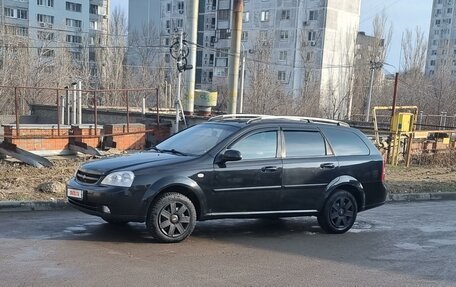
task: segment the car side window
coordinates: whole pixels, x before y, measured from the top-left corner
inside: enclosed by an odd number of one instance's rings
[[[370,150],[364,142],[358,135],[351,131],[346,130],[326,129],[324,131],[331,145],[334,150],[336,156],[364,155],[370,155]]]
[[[243,160],[256,159],[275,158],[277,155],[277,131],[265,131],[249,135],[243,138],[235,143],[229,148],[240,151],[242,156]]]
[[[286,157],[301,157],[322,156],[326,156],[326,145],[325,141],[320,132],[306,131],[284,131],[286,153]]]

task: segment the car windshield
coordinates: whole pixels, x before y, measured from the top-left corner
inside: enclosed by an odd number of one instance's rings
[[[171,152],[175,154],[188,155],[202,155],[214,147],[214,146],[239,129],[235,126],[216,124],[199,124],[201,125],[196,125],[182,131],[164,141],[155,147],[156,150],[164,152]]]

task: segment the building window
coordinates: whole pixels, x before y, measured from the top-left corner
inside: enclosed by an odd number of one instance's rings
[[[43,6],[54,7],[54,0],[37,0],[37,5],[39,6]],[[23,2],[25,1],[20,1]]]
[[[42,23],[53,24],[54,22],[54,16],[41,14],[37,14],[37,22]]]
[[[82,38],[81,36],[71,35],[67,35],[66,38],[66,42],[73,43],[82,43]]]
[[[23,9],[17,9],[17,18],[20,19],[28,19],[28,11]]]
[[[318,18],[318,12],[316,10],[312,10],[310,11],[309,12],[309,20],[317,20]]]
[[[287,59],[287,53],[288,55],[287,51],[280,51],[279,54],[279,60],[282,61],[286,61]]]
[[[178,2],[177,4],[177,8],[179,12],[184,11],[184,2]]]
[[[55,55],[55,51],[51,49],[41,48],[39,49],[38,50],[38,54],[39,56],[48,57],[54,57]]]
[[[4,13],[5,17],[11,18],[24,19],[28,19],[28,10],[22,9],[16,9],[5,7],[4,9]]]
[[[435,25],[440,25],[441,24],[441,20],[439,19],[438,18],[435,22]]]
[[[72,51],[74,52],[71,52],[73,60],[79,61],[80,59],[81,61],[81,52],[76,51]]]
[[[437,55],[437,51],[436,50],[432,50],[431,53],[431,55]],[[456,52],[456,50],[454,51]],[[455,54],[456,54],[456,53],[455,53]]]
[[[315,41],[316,37],[316,32],[314,31],[309,31],[308,34],[308,41]]]
[[[27,36],[29,35],[29,31],[27,27],[23,27],[15,26],[5,25],[5,33],[9,35],[23,36]]]
[[[286,80],[286,72],[284,71],[278,71],[278,80],[281,82],[285,82]]]
[[[171,3],[167,3],[166,6],[166,11],[169,12],[171,11]]]
[[[248,12],[244,12],[243,15],[243,22],[249,22],[249,12],[247,11]]]
[[[219,10],[218,13],[218,18],[219,22],[221,19],[222,21],[225,20],[229,20],[230,16],[230,10]]]
[[[82,21],[80,20],[66,18],[66,25],[70,27],[72,27],[81,28],[82,26]]]
[[[281,20],[289,20],[290,18],[290,10],[282,10],[281,13]]]
[[[310,52],[310,51],[306,53],[306,61],[311,61],[313,56],[313,52]]]
[[[100,6],[96,5],[91,4],[89,10],[90,14],[93,14],[98,15],[99,13],[99,7]]]
[[[280,40],[283,41],[287,41],[289,37],[288,31],[284,30],[281,30],[280,33]]]
[[[266,30],[260,30],[259,33],[259,38],[262,40],[266,40],[268,37],[268,31]]]
[[[11,18],[15,18],[15,16],[13,15],[15,15],[14,11],[15,13],[15,10],[11,8],[4,8],[4,13],[5,17]]]
[[[49,41],[54,40],[55,36],[55,34],[51,32],[43,31],[38,31],[37,34],[38,39],[40,40]]]
[[[435,66],[435,60],[431,60],[430,62],[430,66]]]
[[[90,21],[90,29],[97,30],[98,28],[98,22],[96,21]]]
[[[241,41],[247,41],[248,39],[248,32],[246,31],[242,31],[241,37]]]
[[[447,8],[447,14],[451,14],[453,12],[453,8]]]
[[[183,19],[177,19],[177,26],[178,28],[182,28],[183,26]]]
[[[269,21],[269,10],[264,10],[266,11],[261,11],[260,17],[260,21],[264,22]]]
[[[66,2],[66,9],[67,11],[80,12],[82,11],[82,4],[70,2]]]

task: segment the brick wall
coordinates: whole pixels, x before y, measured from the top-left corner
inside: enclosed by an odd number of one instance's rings
[[[75,140],[82,142],[94,148],[99,147],[100,143],[100,136],[102,131],[102,127],[97,126],[97,133],[95,133],[95,126],[93,125],[82,125],[78,126],[72,126],[72,132],[74,136],[81,136],[81,138],[75,138]],[[84,136],[92,136],[94,135],[98,135],[98,137],[88,137],[84,138]]]
[[[116,143],[116,149],[121,150],[140,150],[145,148],[146,144],[145,125],[137,123],[133,123],[129,125],[129,132],[142,132],[140,133],[125,135],[118,135],[112,136],[112,141]],[[110,125],[105,125],[103,128],[106,135],[112,134],[127,133],[127,124],[112,124]]]
[[[5,141],[14,144],[19,148],[29,151],[40,151],[44,150],[55,151],[62,151],[68,147],[68,137],[60,138],[56,139],[46,138],[35,138],[38,137],[53,136],[58,137],[58,130],[56,125],[20,125],[20,136],[29,137],[30,138],[15,139],[11,137],[17,136],[17,132],[16,127],[12,125],[9,125],[4,127]],[[60,136],[68,136],[70,133],[70,126],[60,126]]]

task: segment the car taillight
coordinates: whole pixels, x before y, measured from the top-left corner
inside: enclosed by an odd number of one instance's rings
[[[383,160],[382,163],[382,169],[381,178],[381,182],[385,182],[386,173],[385,166],[385,160]]]

